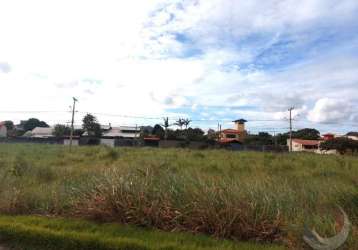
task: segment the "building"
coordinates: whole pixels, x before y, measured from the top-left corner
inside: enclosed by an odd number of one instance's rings
[[[36,138],[50,138],[55,136],[53,134],[54,130],[54,129],[50,127],[35,127],[31,132],[31,136],[29,137]]]
[[[7,136],[7,128],[5,124],[5,122],[0,122],[0,138],[6,138]]]
[[[160,142],[160,138],[156,136],[147,136],[143,138],[144,146],[153,147],[158,147]]]
[[[120,138],[131,139],[138,138],[140,135],[140,128],[135,126],[122,126],[118,127],[114,127],[105,132],[104,132],[102,137],[107,138]]]
[[[140,137],[140,132],[141,132],[139,127],[135,126],[122,126],[118,127],[113,127],[108,130],[109,131],[104,132],[100,141],[100,144],[109,146],[113,147],[117,145],[119,139],[125,139],[132,140]]]
[[[353,140],[358,141],[358,136],[350,135],[345,136],[349,139]]]
[[[315,151],[319,150],[319,145],[321,141],[319,140],[312,140],[296,139],[292,139],[292,150],[290,147],[290,139],[287,139],[287,144],[289,148],[289,151],[296,152],[317,152]]]
[[[219,132],[219,137],[218,142],[222,144],[231,143],[242,143],[244,140],[247,134],[247,132],[245,129],[245,124],[247,121],[243,119],[239,119],[234,121],[233,121],[235,125],[234,124],[234,129],[225,129]]]
[[[80,137],[78,136],[73,136],[72,141],[72,145],[75,146],[79,146]],[[69,136],[68,138],[67,136],[63,138],[63,145],[68,146],[71,144],[71,140]]]
[[[323,134],[323,140],[326,141],[331,140],[335,138],[335,135],[331,133],[326,133],[328,134]]]

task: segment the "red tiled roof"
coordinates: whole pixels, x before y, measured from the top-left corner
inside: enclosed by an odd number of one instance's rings
[[[149,141],[158,141],[161,139],[157,137],[145,137],[142,139]]]
[[[239,140],[238,139],[228,138],[222,138],[217,142],[222,143],[232,143],[239,142]]]
[[[221,133],[228,134],[241,134],[245,131],[241,131],[233,129],[226,129],[221,131],[223,132]]]
[[[300,144],[308,146],[312,146],[319,145],[320,141],[318,140],[312,140],[296,139],[292,139],[292,141]]]

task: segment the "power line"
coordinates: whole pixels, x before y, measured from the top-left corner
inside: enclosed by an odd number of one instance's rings
[[[354,127],[358,126],[358,123],[351,122],[347,122],[333,121],[321,123],[317,123],[306,120],[298,119],[293,119],[291,115],[291,119],[285,119],[287,120],[280,119],[247,119],[248,122],[271,122],[278,123],[285,122],[288,120],[295,121],[299,123],[303,123],[318,124],[321,126],[328,125],[341,125],[354,126]],[[80,111],[76,113],[85,114],[90,113],[96,115],[106,116],[111,117],[118,117],[128,119],[154,120],[161,120],[168,115],[154,116],[132,115],[122,114],[106,113],[96,112]],[[6,110],[0,110],[0,113],[8,113],[25,114],[48,113],[68,113],[72,111],[50,110],[10,110],[12,111]],[[230,122],[235,119],[202,119],[191,119],[192,123],[210,122],[214,123],[221,122],[221,123]],[[173,117],[167,117],[171,120],[176,120],[181,116]]]

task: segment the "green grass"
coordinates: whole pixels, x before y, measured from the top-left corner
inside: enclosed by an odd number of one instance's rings
[[[82,218],[105,222],[115,222],[168,231],[185,231],[210,235],[219,238],[239,240],[253,240],[265,242],[280,242],[289,246],[301,247],[304,224],[315,228],[323,236],[330,236],[336,233],[335,224],[336,206],[340,205],[348,214],[354,229],[347,244],[348,247],[358,245],[357,229],[358,217],[358,157],[305,154],[281,154],[208,150],[204,151],[176,149],[123,148],[113,149],[102,147],[77,147],[70,153],[66,147],[49,145],[4,145],[0,146],[0,213],[16,215],[30,215],[35,214]]]
[[[0,239],[19,249],[26,250],[44,249],[49,250],[84,250],[153,250],[233,250],[237,249],[248,250],[279,250],[284,248],[277,246],[266,246],[255,243],[236,243],[224,240],[215,240],[203,235],[194,236],[186,233],[168,233],[155,230],[147,230],[133,227],[114,224],[97,224],[88,222],[81,220],[51,219],[42,217],[20,216],[13,217],[5,216],[0,216]]]

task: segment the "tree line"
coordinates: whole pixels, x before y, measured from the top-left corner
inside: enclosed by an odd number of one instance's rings
[[[163,118],[163,123],[157,124],[153,127],[149,126],[145,126],[141,127],[140,137],[155,136],[161,139],[168,140],[201,141],[214,142],[218,137],[218,131],[210,129],[205,133],[201,128],[190,128],[191,120],[187,118],[180,118],[172,124],[169,122],[169,118]],[[289,137],[289,133],[279,133],[275,135],[265,132],[260,132],[257,134],[248,134],[245,138],[243,143],[246,145],[259,146],[265,146],[269,145],[276,146],[280,146],[287,145],[287,140]],[[12,121],[5,121],[4,123],[8,131],[8,135],[11,137],[21,136],[37,127],[50,127],[47,123],[36,118],[31,118],[22,122],[19,124],[20,130],[19,130]],[[340,137],[320,143],[320,148],[326,150],[334,149],[341,153],[349,152],[358,153],[358,141],[343,137]],[[82,127],[79,129],[74,129],[74,136],[82,136],[85,132],[87,136],[96,137],[102,137],[103,131],[100,124],[95,116],[91,114],[87,114],[82,120]],[[317,140],[321,138],[319,131],[313,128],[305,128],[292,132],[292,138],[311,140]],[[71,131],[70,126],[61,124],[54,125],[53,136],[60,137],[69,136]],[[347,136],[358,136],[358,132],[348,132]],[[178,129],[172,129],[173,125]]]

